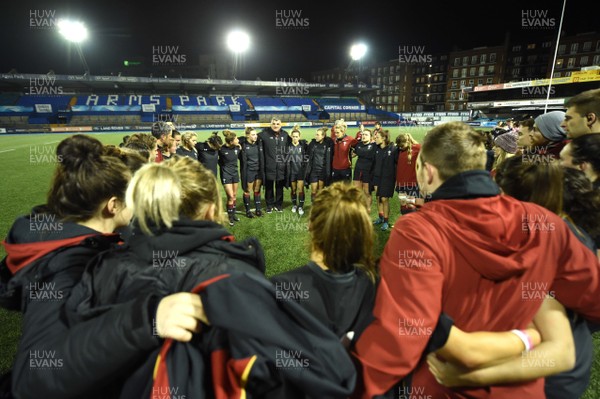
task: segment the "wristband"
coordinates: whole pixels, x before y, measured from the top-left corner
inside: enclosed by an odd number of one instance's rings
[[[529,350],[533,350],[535,346],[531,337],[526,331],[527,330],[520,330],[526,337],[529,344]]]
[[[531,339],[527,333],[523,330],[514,329],[510,331],[510,332],[516,335],[523,343],[525,347],[525,351],[529,351],[533,348],[533,344]]]

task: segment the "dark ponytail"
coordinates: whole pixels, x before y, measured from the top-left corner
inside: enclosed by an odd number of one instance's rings
[[[107,156],[103,145],[99,140],[85,135],[75,135],[62,141],[57,148],[57,159],[59,163],[56,169],[47,199],[48,210],[55,214],[61,219],[67,221],[79,222],[88,220],[96,215],[102,203],[114,196],[124,201],[126,189],[131,177],[131,172],[121,160],[113,156]]]
[[[231,146],[233,143],[236,137],[236,133],[230,130],[224,130],[222,133],[225,139],[225,142],[227,146]]]
[[[121,148],[108,145],[104,147],[104,155],[113,157],[117,158],[127,166],[132,173],[134,173],[139,169],[148,161],[148,157],[144,158],[140,152],[127,148]]]
[[[223,144],[223,142],[220,136],[218,135],[219,133],[218,131],[214,131],[208,139],[207,142],[210,147],[214,150],[219,150]]]

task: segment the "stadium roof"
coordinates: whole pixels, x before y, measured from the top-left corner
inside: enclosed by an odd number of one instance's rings
[[[44,82],[55,87],[60,87],[63,94],[96,93],[154,93],[158,94],[181,93],[187,93],[211,95],[222,94],[292,96],[296,97],[317,96],[351,96],[355,97],[368,92],[380,89],[379,85],[353,84],[330,84],[283,81],[218,80],[214,79],[169,78],[153,77],[71,75],[38,74],[0,74],[0,92],[21,92],[30,93],[29,88],[35,83]]]

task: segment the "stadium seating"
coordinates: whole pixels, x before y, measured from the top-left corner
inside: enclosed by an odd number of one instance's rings
[[[259,122],[264,123],[270,122],[274,118],[280,119],[283,122],[302,122],[307,120],[301,113],[265,113],[263,114],[259,114]]]
[[[53,113],[61,109],[65,109],[67,108],[72,97],[70,95],[50,96],[44,96],[26,95],[19,98],[16,105],[25,107],[29,106],[33,107],[37,104],[48,104],[52,106]]]
[[[15,93],[0,93],[0,106],[9,106],[16,105],[17,101],[19,100],[21,96],[19,94]]]
[[[198,128],[203,125],[254,122],[269,123],[273,117],[290,124],[312,121],[330,123],[336,120],[357,121],[392,118],[392,115],[379,115],[378,110],[369,109],[356,98],[315,97],[225,96],[179,95],[136,95],[132,94],[106,95],[56,95],[52,96],[22,95],[3,93],[0,97],[0,127],[8,128],[26,125],[33,125],[40,129],[48,129],[52,125],[93,127],[98,125],[98,131],[108,126],[121,126],[132,129],[139,129],[157,120],[170,120],[180,125],[194,125]]]
[[[361,112],[343,112],[337,113],[331,112],[329,113],[330,117],[329,120],[332,121],[343,119],[346,121],[361,121],[369,119],[368,114],[365,112],[359,113]]]
[[[20,126],[27,125],[28,123],[28,117],[26,116],[0,116],[0,125],[11,125]]]

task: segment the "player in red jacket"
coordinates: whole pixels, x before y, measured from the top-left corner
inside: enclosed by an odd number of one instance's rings
[[[421,146],[412,136],[410,133],[400,133],[396,139],[396,145],[399,151],[396,174],[396,190],[399,194],[401,205],[401,213],[404,214],[415,210],[415,206],[407,201],[412,198],[417,199],[420,197],[415,168],[416,162]]]
[[[412,388],[419,388],[419,394],[434,398],[481,398],[492,399],[545,398],[543,379],[506,385],[495,385],[483,388],[447,388],[437,383],[422,356],[428,340],[426,334],[400,333],[414,327],[417,332],[435,328],[439,315],[444,312],[453,318],[457,327],[469,332],[478,330],[499,331],[527,326],[545,298],[550,295],[566,307],[594,322],[600,321],[600,265],[597,257],[578,240],[559,216],[533,203],[522,202],[502,194],[485,169],[485,150],[482,137],[466,124],[451,122],[436,127],[426,135],[417,162],[417,177],[421,193],[430,194],[430,200],[418,211],[402,217],[395,224],[380,261],[381,278],[374,309],[375,320],[366,329],[357,342],[355,353],[361,366],[355,397],[369,398],[386,393],[412,372]]]
[[[358,140],[347,135],[346,134],[347,126],[343,119],[335,121],[335,132],[332,138],[334,145],[333,149],[332,174],[331,178],[332,182],[341,181],[346,181],[350,182],[352,178],[352,174],[350,152],[352,147],[356,146]]]

